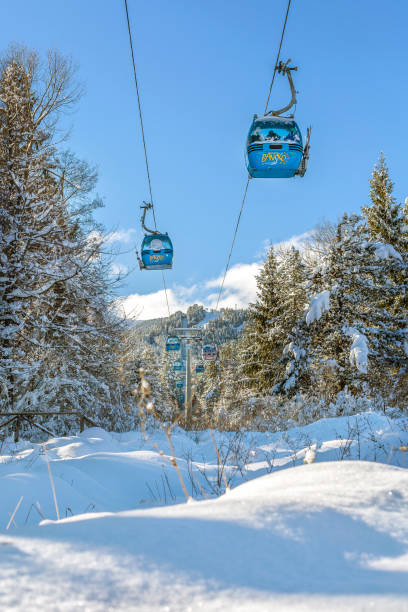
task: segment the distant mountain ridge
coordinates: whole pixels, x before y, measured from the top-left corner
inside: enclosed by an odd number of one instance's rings
[[[240,331],[245,323],[247,309],[239,309],[224,308],[219,311],[205,309],[202,305],[194,304],[185,313],[178,311],[169,317],[134,322],[131,332],[135,340],[142,344],[146,344],[160,352],[164,349],[165,342],[167,335],[171,333],[174,328],[183,327],[200,327],[203,331],[203,343],[216,344],[219,348],[226,342],[237,339]]]

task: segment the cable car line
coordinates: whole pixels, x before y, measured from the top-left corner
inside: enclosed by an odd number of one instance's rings
[[[282,72],[289,75],[289,81],[291,86],[292,98],[293,103],[293,95],[294,89],[289,70],[292,70],[288,66],[289,61],[285,64],[279,64],[280,55],[284,38],[288,16],[291,4],[291,0],[288,0],[288,3],[282,30],[278,51],[271,82],[268,93],[264,114],[266,115],[274,82],[276,71]],[[226,266],[217,299],[216,310],[218,310],[219,304],[225,281],[226,276],[229,268],[231,257],[235,242],[241,218],[247,195],[249,183],[252,176],[250,173],[245,188],[240,210],[238,217],[232,242],[228,257]]]
[[[127,0],[124,0],[126,15],[130,47],[134,78],[137,96],[138,107],[142,138],[144,150],[145,163],[147,175],[150,197],[150,201],[152,205],[152,209],[155,227],[157,231],[157,226],[154,209],[154,205],[151,182],[147,151],[144,129],[143,119],[141,105],[137,75],[136,71],[132,37],[129,17]]]
[[[169,302],[168,300],[167,287],[166,285],[164,272],[162,270],[162,280],[165,293],[165,297],[167,306],[168,314],[169,318],[171,316],[170,311]]]
[[[226,276],[229,268],[231,257],[235,242],[243,210],[247,196],[248,188],[251,177],[249,176],[246,184],[242,201],[241,206],[237,220],[232,242],[228,257],[226,266],[222,282],[220,286],[218,297],[217,299],[216,310],[218,310],[219,303],[220,299],[223,289],[225,281]]]
[[[296,92],[292,76],[292,71],[297,71],[297,66],[290,65],[290,59],[285,62],[280,61],[280,56],[291,0],[288,3],[273,75],[263,116],[259,117],[255,114],[248,134],[246,150],[246,161],[248,172],[252,178],[283,178],[304,177],[307,169],[310,152],[310,145],[311,127],[307,128],[304,142],[299,127],[294,119],[294,114],[281,116],[297,104]],[[291,94],[290,102],[280,109],[268,110],[271,93],[276,73],[288,78]]]
[[[264,115],[266,115],[268,107],[273,86],[275,77],[279,62],[280,54],[281,50],[286,27],[287,20],[291,3],[291,0],[288,0],[288,4],[285,18],[283,27],[278,51],[277,56],[275,63],[274,70],[269,90],[265,108]]]
[[[124,0],[128,33],[131,55],[134,79],[137,97],[138,108],[141,130],[144,152],[146,170],[150,197],[150,201],[153,217],[155,229],[157,233],[157,225],[155,213],[153,196],[150,172],[148,158],[145,134],[139,89],[135,61],[132,36],[129,15],[127,0]],[[170,318],[170,310],[164,273],[162,269],[162,281],[165,294],[168,315]]]

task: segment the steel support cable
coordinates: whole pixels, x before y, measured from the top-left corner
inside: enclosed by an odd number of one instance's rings
[[[220,299],[223,289],[230,262],[232,253],[234,246],[239,226],[247,195],[248,189],[249,184],[251,177],[248,177],[243,196],[239,213],[237,220],[232,242],[228,257],[226,266],[224,274],[217,299],[216,310],[218,310],[219,303]]]
[[[154,206],[150,173],[144,128],[138,82],[136,70],[134,53],[132,36],[129,16],[127,0],[124,0],[130,47],[134,79],[136,90],[139,116],[144,152],[146,170],[150,196],[150,201],[152,206],[152,210],[155,229],[157,232],[157,225]],[[168,312],[168,316],[170,316],[170,310],[164,273],[162,270],[162,278]]]
[[[170,318],[170,310],[168,297],[166,284],[165,279],[164,271],[162,270],[161,272],[162,276],[162,280],[165,293],[166,304],[167,304],[168,315]]]
[[[288,3],[283,27],[278,51],[276,60],[273,73],[272,79],[269,90],[266,104],[264,114],[265,115],[267,111],[273,86],[276,73],[277,67],[279,63],[280,54],[281,50],[287,22],[289,11],[291,3],[291,0],[288,0]]]
[[[238,217],[228,258],[227,263],[217,299],[216,310],[218,310],[219,303],[223,289],[230,262],[233,249],[239,226],[240,221],[245,203],[249,184],[251,176],[249,177],[245,188],[240,210]],[[286,13],[282,30],[280,42],[271,83],[269,89],[264,114],[266,114],[274,82],[276,72],[279,61],[284,36],[291,2],[291,0],[288,0],[288,3]]]

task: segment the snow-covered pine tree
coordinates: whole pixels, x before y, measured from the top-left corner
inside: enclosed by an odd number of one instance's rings
[[[401,229],[402,233],[401,248],[404,252],[408,252],[408,197],[406,197],[404,203],[404,205],[402,209],[402,217],[403,223]]]
[[[370,191],[369,193],[372,204],[361,208],[366,219],[368,238],[373,242],[378,242],[391,245],[398,250],[403,236],[402,226],[403,222],[400,205],[396,203],[393,193],[394,186],[390,178],[388,169],[383,152],[374,167],[370,181]]]
[[[174,370],[174,357],[164,350],[162,355],[159,372],[159,379],[160,387],[162,391],[160,399],[160,407],[156,408],[157,412],[162,416],[163,420],[172,420],[179,413],[181,405],[179,401],[179,398],[182,391],[176,386],[176,382],[184,377],[183,372],[177,371]]]
[[[388,281],[388,271],[382,260],[376,257],[375,248],[362,237],[361,219],[355,215],[349,216],[345,215],[338,226],[336,237],[323,264],[323,279],[319,281],[321,290],[311,297],[305,320],[310,329],[310,344],[316,389],[326,398],[332,399],[341,391],[345,390],[356,395],[371,394],[375,395],[378,388],[377,382],[387,380],[388,385],[391,374],[400,368],[404,360],[401,341],[402,337],[399,318],[385,308],[379,306],[380,298],[392,295],[394,289]]]
[[[210,419],[216,406],[220,400],[221,395],[222,373],[219,359],[207,362],[205,365],[205,371],[202,375],[197,384],[197,392],[202,408],[206,413]]]
[[[36,55],[21,48],[14,48],[4,57],[0,72],[0,278],[0,332],[1,336],[0,371],[4,407],[9,409],[64,410],[79,408],[94,416],[107,417],[115,402],[114,358],[118,336],[118,319],[109,312],[106,276],[100,253],[101,241],[89,241],[87,231],[91,207],[75,206],[75,191],[87,192],[87,184],[92,186],[92,174],[82,167],[79,187],[65,175],[73,176],[72,167],[81,168],[81,164],[64,162],[53,144],[59,113],[75,101],[77,92],[71,82],[72,72],[70,64],[55,52],[50,53],[43,74]],[[68,194],[65,188],[66,180],[74,189]]]
[[[365,233],[370,244],[374,258],[382,260],[382,279],[387,282],[386,291],[379,293],[377,307],[393,314],[394,335],[399,330],[402,335],[400,342],[405,348],[405,357],[408,357],[408,330],[407,326],[408,314],[408,205],[406,200],[403,208],[398,204],[393,196],[393,184],[390,179],[389,171],[382,153],[379,160],[374,168],[370,184],[370,197],[372,204],[362,209],[366,219]],[[391,370],[392,374],[392,381],[386,381],[388,385],[392,382],[393,393],[400,396],[405,394],[401,388],[402,380],[406,380],[404,387],[406,389],[407,382],[408,366],[400,356],[397,367]]]
[[[255,392],[268,392],[273,388],[275,377],[275,371],[281,355],[282,346],[281,337],[281,331],[275,323],[281,315],[283,306],[281,301],[278,270],[278,262],[273,247],[271,247],[261,271],[256,278],[257,282],[257,301],[249,305],[246,323],[240,348],[241,375],[246,385]]]
[[[281,306],[280,316],[275,321],[275,326],[281,330],[282,336],[282,353],[276,368],[274,393],[291,397],[296,394],[309,390],[310,384],[308,334],[303,315],[307,300],[307,290],[308,286],[307,269],[297,248],[292,247],[288,250],[280,254],[279,275],[280,298]]]
[[[390,296],[390,302],[385,302],[385,295],[382,301],[382,307],[391,308],[396,312],[401,308],[408,309],[408,278],[407,274],[408,264],[408,233],[404,217],[407,213],[406,209],[407,205],[403,208],[398,204],[392,194],[394,186],[390,179],[389,171],[382,153],[379,160],[374,167],[370,184],[370,197],[372,204],[362,208],[366,223],[364,229],[368,240],[376,245],[376,254],[384,259],[384,266],[387,258],[390,263],[389,270],[389,279],[391,283],[401,289]]]

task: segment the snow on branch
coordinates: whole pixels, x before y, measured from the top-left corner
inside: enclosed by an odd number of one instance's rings
[[[350,348],[349,360],[351,365],[356,367],[361,373],[367,373],[368,363],[368,356],[369,350],[367,337],[363,334],[353,327],[344,328],[344,333],[352,338],[353,341]]]
[[[330,290],[325,290],[311,297],[309,306],[306,313],[306,322],[308,326],[314,321],[319,320],[322,314],[330,308]]]
[[[377,260],[393,258],[402,261],[402,255],[391,245],[382,243],[374,243],[374,258]]]

